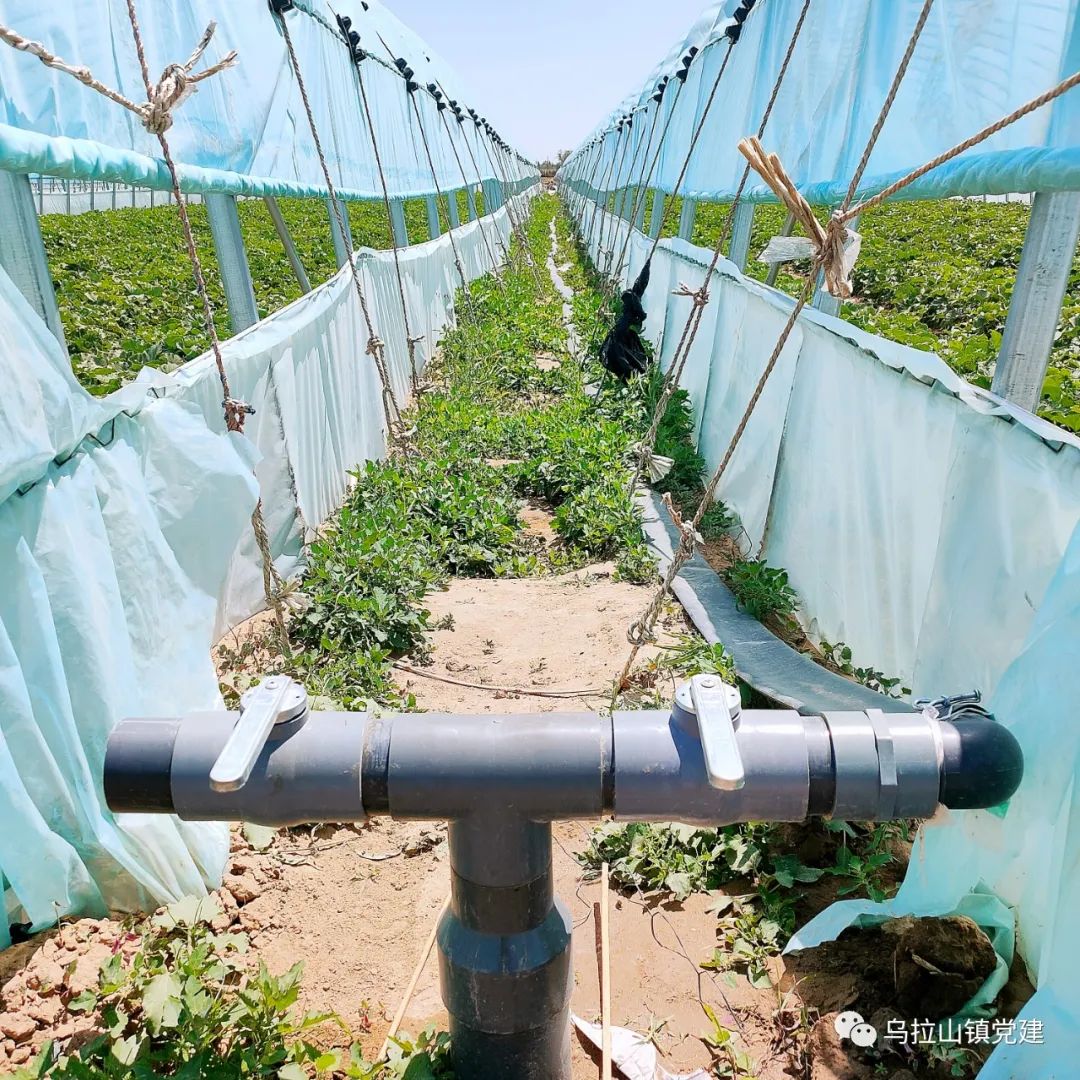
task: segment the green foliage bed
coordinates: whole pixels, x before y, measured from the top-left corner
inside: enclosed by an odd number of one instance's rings
[[[864,242],[855,273],[855,299],[843,305],[842,316],[859,327],[901,343],[936,352],[958,373],[980,387],[990,385],[1030,213],[1027,204],[955,200],[891,203],[871,211],[858,224]],[[1040,415],[1073,431],[1080,431],[1080,259],[1075,259],[1043,392]],[[770,238],[782,229],[784,214],[779,206],[757,207],[747,273],[763,281],[769,269],[757,257]],[[718,240],[728,207],[720,204],[701,204],[695,222],[694,243],[712,248]],[[804,280],[784,270],[775,284],[793,295],[801,291]],[[678,217],[674,212],[668,216],[668,234],[677,230]]]

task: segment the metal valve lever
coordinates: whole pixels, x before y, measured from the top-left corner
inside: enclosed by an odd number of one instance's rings
[[[307,696],[303,686],[287,676],[273,676],[261,681],[258,685],[245,693],[241,700],[241,715],[210,772],[210,787],[219,792],[236,792],[244,787],[271,733],[276,726],[302,719],[307,713]]]
[[[745,782],[745,772],[736,734],[741,701],[738,689],[725,683],[716,675],[698,675],[691,679],[689,685],[689,702],[682,702],[684,709],[688,703],[691,711],[696,716],[708,783],[713,788],[731,791],[741,789]]]

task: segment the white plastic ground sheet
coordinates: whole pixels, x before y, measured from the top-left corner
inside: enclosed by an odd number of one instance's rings
[[[849,643],[857,661],[900,676],[918,697],[981,689],[998,718],[1017,734],[1025,752],[1027,780],[1005,813],[947,814],[923,830],[899,896],[886,906],[854,901],[835,904],[796,937],[792,949],[827,941],[855,920],[904,913],[943,914],[970,905],[989,912],[998,901],[968,895],[989,890],[1014,909],[1020,950],[1039,989],[1023,1016],[1046,1022],[1044,1047],[1001,1046],[981,1075],[996,1080],[1071,1076],[1080,1050],[1080,999],[1074,990],[1080,943],[1073,913],[1080,902],[1080,807],[1075,789],[1080,737],[1074,718],[1080,682],[1080,440],[963,382],[937,356],[886,341],[811,309],[804,309],[717,493],[737,511],[755,552],[789,571],[810,636]],[[793,302],[722,261],[709,285],[710,301],[682,380],[692,399],[701,450],[712,470],[725,451]],[[698,288],[712,254],[676,238],[659,244],[646,297],[646,332],[666,368],[690,312],[690,299],[671,294],[682,283]],[[628,228],[623,220],[602,213],[593,232],[592,256],[603,246],[620,250]],[[637,276],[651,241],[634,231],[625,282]],[[580,212],[586,237],[591,210]]]

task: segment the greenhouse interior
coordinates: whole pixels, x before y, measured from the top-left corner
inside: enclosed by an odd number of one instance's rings
[[[364,1080],[912,1080],[1080,1078],[1080,931],[1080,729],[1069,720],[1080,683],[1080,0],[714,0],[693,20],[676,4],[425,5],[404,0],[0,0],[0,1074],[21,1078],[360,1078]]]

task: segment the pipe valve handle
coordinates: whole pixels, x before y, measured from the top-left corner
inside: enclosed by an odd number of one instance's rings
[[[303,717],[307,711],[307,696],[303,686],[287,676],[274,676],[263,680],[242,696],[240,717],[228,738],[210,773],[210,787],[217,792],[236,792],[244,787],[271,733],[277,725],[288,723]]]
[[[736,735],[736,729],[741,703],[738,689],[725,683],[716,675],[699,675],[692,678],[689,685],[689,695],[697,721],[708,783],[713,788],[730,791],[742,789],[745,782],[745,771]]]

